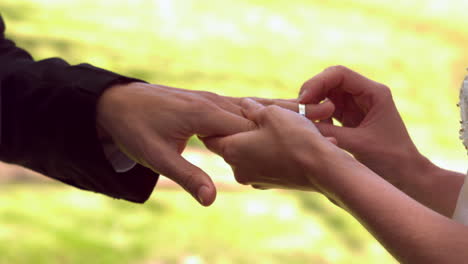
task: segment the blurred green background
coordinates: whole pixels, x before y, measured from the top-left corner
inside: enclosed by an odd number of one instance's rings
[[[288,0],[67,0],[1,0],[0,10],[7,23],[7,36],[32,53],[36,59],[60,56],[72,63],[86,62],[127,75],[144,79],[150,82],[189,89],[207,90],[229,96],[256,96],[274,98],[294,98],[303,82],[330,65],[342,64],[391,87],[394,97],[413,138],[422,152],[443,167],[465,172],[465,151],[458,139],[458,90],[468,65],[466,14],[467,0],[424,0],[402,1],[380,0]],[[392,257],[352,218],[317,194],[279,191],[256,191],[234,184],[228,165],[202,149],[194,140],[184,156],[213,175],[218,183],[219,195],[213,207],[201,209],[191,197],[165,180],[158,186],[151,200],[144,205],[137,205],[78,190],[48,181],[22,180],[28,172],[2,165],[0,179],[7,179],[0,183],[0,263],[133,263],[137,264],[266,263],[395,263]]]

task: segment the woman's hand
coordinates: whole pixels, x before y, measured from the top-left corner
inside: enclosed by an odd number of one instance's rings
[[[315,191],[323,191],[322,180],[330,171],[332,167],[344,157],[348,160],[352,158],[330,142],[335,140],[323,137],[312,122],[297,113],[274,106],[265,107],[258,103],[249,99],[245,99],[242,103],[244,115],[253,122],[249,131],[225,137],[219,137],[201,138],[208,148],[221,156],[231,165],[236,179],[239,183],[251,185],[257,188],[265,189],[272,188],[282,188]]]
[[[399,188],[405,191],[410,188],[409,185],[420,185],[428,171],[436,168],[427,159],[420,154],[412,141],[398,112],[394,102],[389,88],[381,84],[368,79],[361,75],[342,66],[335,66],[327,69],[306,82],[301,89],[301,94],[299,99],[301,103],[313,103],[328,98],[333,102],[336,108],[333,117],[341,123],[343,127],[335,126],[330,122],[321,122],[317,126],[323,135],[335,137],[339,146],[353,154],[358,160],[378,174]]]

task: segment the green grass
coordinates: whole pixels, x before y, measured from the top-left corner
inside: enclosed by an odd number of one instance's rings
[[[143,206],[107,198],[103,196],[54,185],[29,186],[25,185],[5,185],[0,190],[0,263],[167,263],[182,263],[188,256],[195,256],[207,263],[389,263],[396,263],[356,222],[316,194],[264,191],[221,192],[214,206],[202,209],[189,195],[182,192],[160,190],[155,193],[154,198]]]

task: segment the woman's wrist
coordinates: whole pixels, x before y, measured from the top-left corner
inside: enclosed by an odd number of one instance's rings
[[[296,156],[297,159],[305,174],[316,189],[329,198],[336,199],[335,194],[339,193],[339,189],[346,185],[351,172],[356,172],[366,167],[361,164],[351,156],[328,141],[317,144],[317,142],[309,142],[309,144],[313,144],[313,146],[305,148],[307,150]]]
[[[464,175],[438,167],[427,158],[420,154],[411,160],[412,164],[411,166],[406,166],[406,170],[403,170],[400,179],[401,185],[397,187],[415,200],[436,211],[449,217],[451,216],[455,207],[459,192],[464,180]]]
[[[427,166],[425,172],[425,178],[420,185],[418,192],[411,195],[412,197],[428,207],[448,217],[452,217],[460,194],[461,189],[465,179],[465,174],[463,174],[441,168],[431,163],[431,165]]]
[[[298,162],[310,180],[320,192],[333,199],[341,199],[329,196],[341,196],[341,188],[349,184],[355,184],[357,179],[348,179],[353,175],[372,172],[371,170],[347,153],[332,144],[328,142],[320,142],[310,141],[303,145],[306,146],[303,151],[297,151],[294,153]],[[391,176],[391,183],[405,193],[414,199],[423,203],[440,184],[445,170],[439,168],[418,152],[414,153],[407,152],[405,155],[401,154],[398,162],[394,164],[389,164],[389,169],[387,173],[394,172]],[[356,184],[366,184],[361,182]]]
[[[396,187],[410,196],[414,198],[416,196],[424,190],[433,185],[436,180],[441,169],[424,156],[417,152],[407,155],[402,155],[403,158],[400,161],[399,166],[397,165],[394,176],[395,182],[393,183]]]
[[[372,153],[366,153],[355,156],[359,161],[378,175],[393,185],[397,188],[413,198],[417,197],[420,192],[425,190],[434,183],[440,173],[441,169],[435,165],[428,159],[419,152],[413,144],[402,147],[389,149],[380,154]]]

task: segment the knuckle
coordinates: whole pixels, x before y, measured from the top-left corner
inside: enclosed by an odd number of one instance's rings
[[[267,98],[251,97],[250,98],[250,99],[259,103],[265,106],[271,105],[275,103],[273,99]]]
[[[209,100],[213,101],[217,101],[221,96],[215,93],[206,91],[202,91],[204,92],[201,92],[202,96]]]
[[[177,99],[181,102],[187,103],[188,105],[188,103],[196,101],[195,99],[194,101],[194,95],[192,93],[188,93],[184,92],[185,93],[180,93],[175,96],[176,100]]]
[[[272,116],[270,115],[275,115],[282,110],[281,109],[279,106],[275,105],[270,105],[265,108],[266,114]]]
[[[314,80],[314,78],[312,78],[308,80],[303,83],[299,91],[299,96],[300,96],[311,89],[311,86]]]
[[[191,192],[192,190],[195,191],[196,187],[195,185],[197,177],[197,173],[193,171],[185,171],[187,172],[183,172],[182,176],[180,178],[180,183],[187,191]]]
[[[378,83],[377,88],[380,92],[382,94],[382,98],[386,99],[390,99],[392,98],[392,94],[391,89],[387,86],[383,84]]]
[[[345,66],[341,65],[335,65],[333,66],[328,67],[324,70],[327,71],[333,71],[342,73],[346,73],[350,72],[350,69]]]
[[[237,151],[234,147],[227,145],[229,146],[225,146],[223,150],[223,157],[226,162],[233,165],[237,164],[237,160],[238,160],[237,156]]]
[[[275,118],[275,117],[280,110],[280,107],[275,105],[270,105],[260,110],[259,114],[262,121],[270,121]]]
[[[380,83],[379,82],[377,86],[378,88],[378,89],[382,90],[383,93],[391,93],[391,92],[390,88],[386,85]]]
[[[240,184],[244,185],[248,185],[248,183],[247,179],[243,178],[244,177],[235,176],[236,181]]]
[[[300,94],[302,94],[307,88],[310,82],[310,78],[309,80],[305,81],[301,86],[299,93]]]
[[[220,96],[214,93],[202,91],[197,91],[197,92],[182,94],[179,95],[179,99],[184,102],[183,106],[190,112],[211,112],[216,110],[219,108],[215,102],[220,102],[219,98]]]
[[[236,181],[240,184],[244,185],[248,185],[249,183],[249,181],[247,177],[245,177],[245,175],[236,171],[234,171],[234,176]]]
[[[201,99],[203,100],[197,100],[193,102],[192,103],[191,108],[196,111],[199,112],[212,112],[217,110],[219,108],[212,102],[213,101]]]
[[[303,83],[301,87],[301,91],[302,91],[307,88],[313,79],[314,78],[311,78],[309,79]]]
[[[252,97],[243,97],[245,98],[241,98],[239,101],[239,107],[241,108],[245,108],[248,104],[249,100],[252,100]]]
[[[249,120],[247,124],[247,131],[251,131],[256,129],[258,128],[256,123],[252,121]]]

